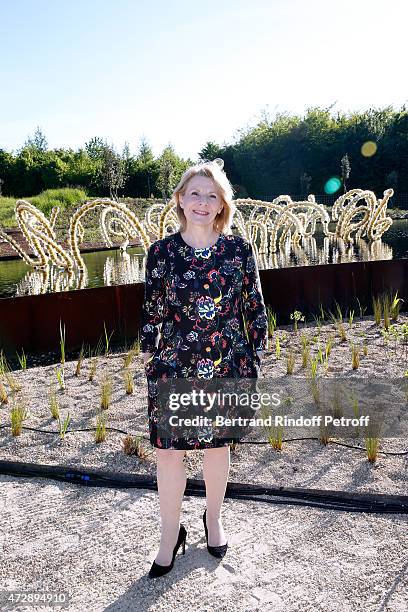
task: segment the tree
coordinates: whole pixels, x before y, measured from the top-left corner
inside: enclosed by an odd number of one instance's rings
[[[146,138],[142,137],[140,141],[139,149],[137,158],[141,161],[142,164],[147,165],[154,161],[154,156],[151,148]]]
[[[100,170],[99,176],[102,186],[107,187],[109,190],[111,199],[118,200],[118,190],[123,188],[127,177],[126,165],[126,161],[123,156],[116,153],[112,145],[108,145],[105,141],[103,148],[102,164]]]
[[[222,157],[222,148],[212,141],[208,141],[199,153],[199,158],[204,161],[212,161],[217,158]]]
[[[171,144],[170,144],[163,150],[162,154],[157,161],[158,165],[158,176],[156,182],[156,186],[163,198],[167,201],[171,196],[175,186],[181,177],[186,168],[192,164],[191,159],[184,160],[176,154]]]
[[[348,180],[351,171],[351,167],[349,159],[347,153],[341,158],[341,171],[343,182],[344,194],[347,190],[346,185],[346,180]]]
[[[168,145],[164,150],[159,160],[159,172],[157,182],[157,186],[166,202],[171,196],[175,183],[175,177],[176,163],[175,154],[172,146]]]
[[[48,144],[45,136],[38,125],[34,134],[33,138],[28,137],[25,143],[23,148],[31,149],[39,153],[43,153],[47,152]]]
[[[154,157],[153,152],[146,138],[142,136],[140,143],[138,155],[137,159],[139,163],[139,168],[141,172],[144,176],[146,181],[147,187],[147,196],[150,197],[152,193],[152,179],[154,172],[153,165],[154,167]]]
[[[102,160],[104,156],[105,148],[105,143],[103,139],[99,137],[93,137],[90,141],[85,144],[85,149],[90,158],[95,161],[98,160]]]

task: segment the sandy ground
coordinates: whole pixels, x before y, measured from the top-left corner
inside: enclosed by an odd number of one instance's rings
[[[201,516],[205,506],[204,498],[184,496],[181,520],[187,529],[186,555],[178,554],[173,571],[157,580],[148,580],[147,573],[156,554],[160,535],[159,502],[157,492],[138,489],[89,488],[40,478],[1,476],[0,501],[2,521],[0,571],[2,590],[68,592],[70,610],[183,610],[190,606],[199,611],[212,610],[335,611],[408,611],[408,514],[374,515],[225,498],[222,517],[230,545],[226,557],[219,562],[207,553]],[[372,465],[363,452],[332,444],[323,447],[317,440],[286,443],[280,453],[267,445],[240,444],[231,454],[230,481],[265,485],[408,494],[408,456],[380,456]],[[9,427],[0,428],[0,459],[35,463],[104,469],[115,472],[155,475],[155,455],[147,440],[143,442],[150,455],[144,460],[124,454],[121,445],[124,434],[109,431],[106,441],[95,445],[92,432],[67,433],[63,441],[56,435],[23,430],[21,437],[12,437]],[[114,376],[113,401],[107,412],[108,426],[147,436],[147,388],[140,356],[132,362],[136,392],[126,396],[122,379],[123,355],[100,357],[95,381],[89,383],[87,359],[79,377],[74,377],[75,362],[66,363],[66,391],[58,394],[62,419],[70,412],[72,429],[94,427],[99,401],[100,378],[106,369]],[[408,367],[405,352],[386,344],[370,317],[346,327],[349,340],[361,341],[364,333],[369,347],[357,371],[350,370],[350,347],[336,337],[326,375],[401,377]],[[58,424],[51,417],[45,396],[55,367],[47,366],[14,373],[23,388],[15,397],[24,397],[30,412],[24,426],[56,431]],[[285,352],[288,341],[299,342],[289,328],[280,328],[277,333],[282,337],[282,359],[277,360],[273,349],[263,361],[263,375],[280,377],[286,374]],[[187,478],[202,479],[203,450],[185,455]],[[406,437],[382,440],[380,450],[407,451]],[[9,423],[10,404],[0,406],[1,425]],[[333,326],[327,323],[318,335],[322,346]],[[319,333],[314,326],[304,330],[311,338]],[[400,315],[399,323],[408,322],[408,315]],[[20,605],[13,609],[30,610],[34,608]],[[298,358],[294,375],[301,372]],[[317,342],[311,345],[315,354]]]

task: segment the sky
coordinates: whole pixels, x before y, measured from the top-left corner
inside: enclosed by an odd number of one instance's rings
[[[242,129],[255,125],[265,113],[271,118],[277,113],[288,112],[303,115],[310,106],[328,107],[334,104],[333,111],[357,111],[388,106],[399,108],[408,101],[406,31],[408,20],[408,2],[401,0],[207,0],[201,2],[180,0],[0,0],[0,148],[16,152],[39,125],[47,139],[49,148],[60,147],[78,149],[95,136],[105,139],[119,151],[128,143],[132,154],[136,154],[142,138],[147,140],[157,157],[170,142],[179,155],[195,160],[207,140],[222,144],[234,142]]]

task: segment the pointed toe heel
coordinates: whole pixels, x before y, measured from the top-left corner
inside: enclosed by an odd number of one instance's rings
[[[202,518],[203,518],[204,527],[205,531],[208,552],[213,556],[217,558],[223,558],[225,555],[227,551],[228,547],[228,541],[226,544],[218,546],[209,546],[208,541],[208,531],[206,523],[206,510],[205,510]]]
[[[183,524],[180,528],[177,542],[174,549],[171,563],[167,566],[163,566],[158,564],[154,561],[152,565],[148,574],[149,578],[155,578],[166,574],[171,571],[173,567],[176,554],[182,544],[182,554],[185,554],[185,549],[187,532]]]

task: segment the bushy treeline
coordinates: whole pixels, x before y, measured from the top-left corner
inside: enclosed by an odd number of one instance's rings
[[[234,143],[221,145],[209,141],[198,154],[201,159],[223,158],[228,176],[234,185],[236,197],[264,198],[286,193],[292,195],[323,194],[327,180],[335,176],[341,179],[340,191],[356,187],[373,190],[380,196],[385,188],[393,187],[397,195],[408,192],[408,112],[404,105],[399,111],[389,107],[357,113],[332,113],[331,109],[309,108],[303,116],[282,113],[270,118],[264,113],[257,125],[239,131]],[[65,149],[48,150],[45,136],[37,129],[34,138],[29,138],[21,149],[13,154],[0,150],[0,175],[2,194],[19,197],[29,194],[34,195],[48,189],[69,186],[83,188],[90,196],[135,197],[168,197],[185,168],[194,162],[179,157],[170,144],[156,159],[146,141],[142,142],[137,155],[130,155],[128,144],[120,154],[100,138],[94,138],[79,150]],[[370,141],[376,144],[376,152],[368,157],[361,153],[362,144]]]
[[[347,189],[360,188],[373,190],[379,197],[386,188],[392,187],[396,194],[408,193],[408,110],[404,107],[397,111],[387,107],[379,110],[371,109],[365,112],[332,115],[329,109],[310,108],[303,117],[286,114],[280,114],[271,119],[266,116],[255,126],[240,132],[235,144],[220,147],[213,143],[208,143],[201,152],[202,156],[222,157],[233,183],[241,186],[240,192],[249,197],[260,198],[282,194],[299,195],[325,193],[326,182],[333,176],[342,179],[341,194],[345,181]],[[362,144],[373,141],[377,148],[374,155],[366,158],[361,151]]]
[[[132,197],[169,197],[173,186],[187,167],[193,163],[190,159],[185,160],[178,156],[171,145],[167,146],[159,157],[155,158],[149,145],[143,140],[136,156],[131,156],[127,144],[121,153],[117,153],[112,146],[100,138],[94,138],[76,151],[69,149],[48,149],[46,139],[38,127],[33,138],[29,138],[20,150],[13,154],[0,149],[0,186],[2,195],[20,197],[38,194],[46,190],[67,187],[84,189],[89,196]]]

